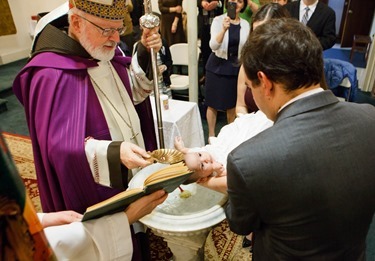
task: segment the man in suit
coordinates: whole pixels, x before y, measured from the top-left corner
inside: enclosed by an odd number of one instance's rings
[[[335,27],[336,19],[335,12],[327,5],[316,0],[300,0],[292,2],[285,5],[286,9],[288,10],[292,17],[297,19],[303,23],[310,27],[317,37],[324,50],[331,48],[335,43],[336,39],[336,31]],[[306,8],[309,9],[306,14]],[[304,20],[304,16],[306,17]]]
[[[322,49],[313,33],[301,23],[291,18],[268,21],[255,29],[242,51],[242,60],[247,79],[246,83],[251,90],[257,105],[275,125],[241,144],[229,154],[227,162],[227,183],[229,200],[226,213],[231,230],[236,233],[244,235],[254,232],[253,260],[365,260],[365,245],[366,237],[375,209],[375,160],[375,140],[371,138],[375,131],[375,107],[368,104],[360,104],[341,102],[328,90],[323,90],[319,85],[323,69]]]

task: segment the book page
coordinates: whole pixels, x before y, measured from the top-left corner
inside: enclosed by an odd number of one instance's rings
[[[144,184],[144,186],[148,186],[157,183],[170,179],[174,177],[185,175],[189,173],[192,173],[192,171],[188,169],[188,168],[183,162],[179,162],[181,163],[174,164],[163,168],[155,172],[145,179]]]
[[[143,188],[133,188],[135,189],[131,189],[121,192],[118,194],[108,199],[91,206],[87,208],[86,212],[88,212],[99,208],[104,206],[122,199],[130,197],[133,195],[138,194],[143,191]]]

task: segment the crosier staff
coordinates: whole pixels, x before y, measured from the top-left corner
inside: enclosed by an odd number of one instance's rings
[[[158,78],[157,63],[155,50],[152,47],[150,51],[151,53],[151,61],[153,78],[154,88],[155,107],[156,107],[157,120],[159,140],[159,147],[164,149],[164,141],[163,128],[161,108],[160,102],[160,98],[158,82]],[[157,27],[160,23],[159,19],[156,15],[152,14],[151,4],[151,0],[144,0],[144,7],[145,13],[140,19],[140,25],[145,28],[150,29]]]

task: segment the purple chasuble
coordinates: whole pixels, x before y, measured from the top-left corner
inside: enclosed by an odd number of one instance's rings
[[[90,136],[99,140],[111,140],[109,130],[102,110],[87,72],[87,68],[98,66],[95,61],[80,57],[49,52],[43,52],[32,58],[16,77],[13,87],[14,92],[25,108],[26,117],[32,142],[36,171],[42,206],[44,212],[67,210],[74,210],[82,214],[90,206],[117,194],[119,190],[103,186],[95,183],[85,154],[84,146],[85,138]],[[156,150],[156,140],[152,112],[148,97],[144,102],[136,106],[137,113],[140,119],[142,132],[145,142],[146,150]],[[130,63],[130,57],[121,57],[117,51],[112,63],[124,84],[128,93],[132,99],[128,76],[126,69]]]

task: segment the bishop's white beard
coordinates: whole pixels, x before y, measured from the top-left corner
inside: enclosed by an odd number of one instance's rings
[[[114,56],[117,43],[113,41],[108,41],[104,44],[107,46],[111,46],[114,48],[111,50],[107,50],[102,47],[94,47],[91,43],[90,39],[88,38],[86,34],[83,34],[82,38],[80,40],[81,45],[82,45],[87,52],[95,59],[106,62],[106,61],[110,61]]]

